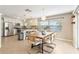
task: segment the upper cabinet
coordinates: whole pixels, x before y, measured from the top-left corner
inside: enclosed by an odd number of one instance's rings
[[[33,19],[35,20],[30,20],[29,22],[31,26],[37,26],[38,24],[38,23],[37,19]]]

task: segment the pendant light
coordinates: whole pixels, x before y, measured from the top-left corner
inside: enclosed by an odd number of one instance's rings
[[[45,12],[44,8],[43,7],[42,11],[42,15],[41,20],[45,20],[46,18],[44,11]]]

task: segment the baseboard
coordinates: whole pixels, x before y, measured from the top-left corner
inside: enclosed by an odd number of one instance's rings
[[[60,40],[68,42],[72,42],[72,40],[65,39],[61,38],[57,38],[55,39]]]
[[[10,35],[6,36],[1,36],[4,37],[8,37],[13,36],[15,35]]]

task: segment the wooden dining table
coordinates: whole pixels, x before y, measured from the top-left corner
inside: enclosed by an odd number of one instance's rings
[[[42,43],[41,42],[42,48],[41,46],[42,50],[42,55],[44,53],[43,50],[43,45],[46,38],[50,37],[50,40],[52,40],[52,35],[55,33],[51,32],[46,32],[43,36],[42,34],[32,35],[35,37],[41,39]]]

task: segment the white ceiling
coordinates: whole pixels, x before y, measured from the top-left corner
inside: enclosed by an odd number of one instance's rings
[[[76,7],[76,5],[1,5],[0,8],[0,13],[4,13],[3,14],[8,16],[11,17],[15,18],[19,17],[23,17],[25,14],[25,9],[28,9],[32,10],[31,14],[30,15],[34,17],[39,17],[43,16],[43,10],[42,10],[44,7],[44,15],[48,16],[46,15],[51,15],[63,13],[69,12],[75,9]]]

